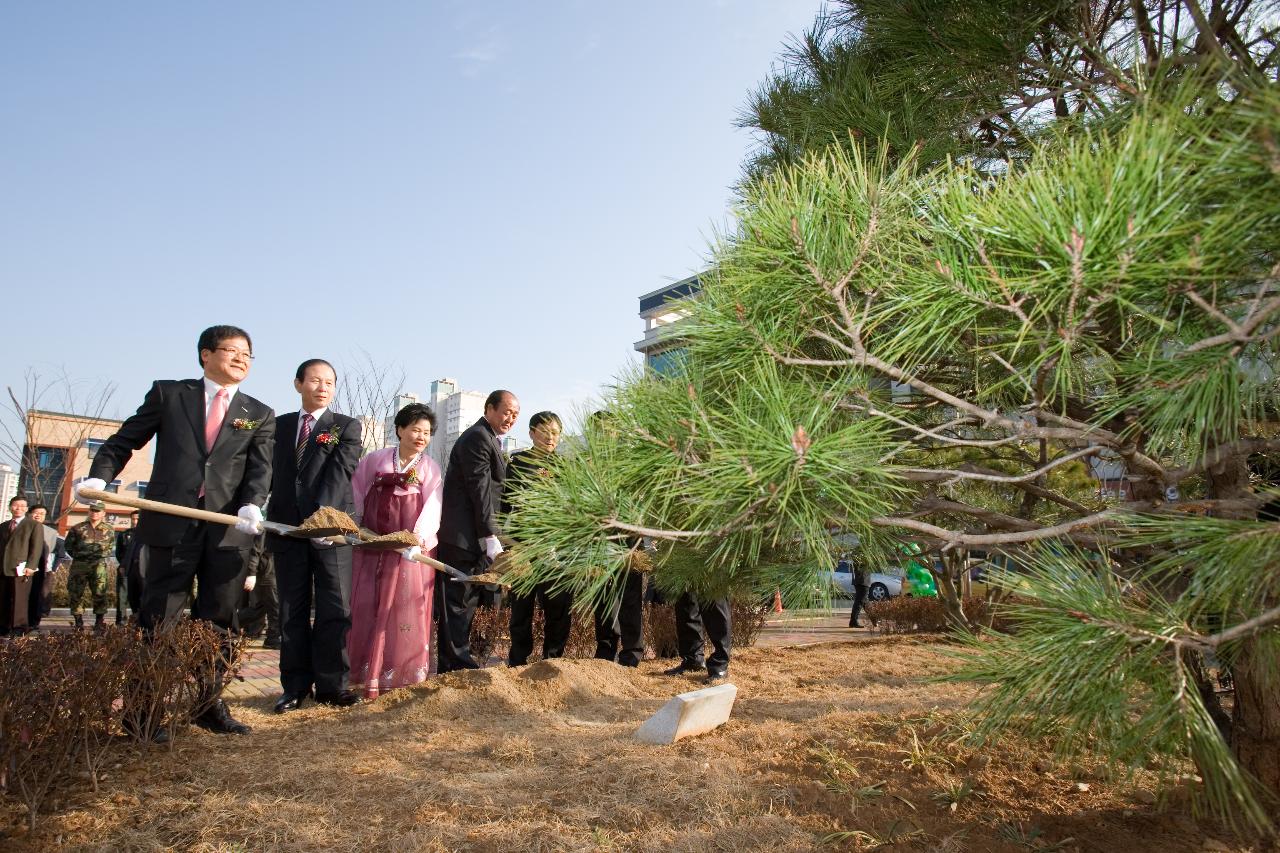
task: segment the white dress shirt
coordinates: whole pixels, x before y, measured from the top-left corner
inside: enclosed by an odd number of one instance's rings
[[[323,407],[311,412],[300,411],[299,414],[297,428],[295,434],[295,448],[302,434],[303,415],[310,415],[312,418],[312,430],[314,431],[316,424],[327,410],[327,407]]]
[[[213,381],[206,376],[203,381],[205,390],[206,418],[208,417],[210,407],[219,390],[227,390],[227,396],[228,408],[237,391],[239,384],[234,384],[222,386]]]

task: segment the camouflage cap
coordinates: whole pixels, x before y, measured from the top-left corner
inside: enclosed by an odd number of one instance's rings
[[[103,511],[106,509],[104,501],[97,500],[99,501],[93,501],[88,504],[88,509],[91,511]]]

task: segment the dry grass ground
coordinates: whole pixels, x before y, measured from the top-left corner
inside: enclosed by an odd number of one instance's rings
[[[781,649],[747,649],[735,657],[731,677],[741,690],[732,721],[714,733],[667,748],[631,741],[634,729],[673,693],[697,687],[696,680],[661,677],[662,660],[631,670],[594,660],[541,662],[522,668],[456,673],[349,710],[312,707],[283,717],[273,716],[267,700],[238,706],[239,715],[256,729],[247,739],[193,732],[168,749],[121,763],[97,792],[69,791],[31,835],[13,801],[2,801],[0,848],[11,851],[62,849],[143,850],[632,850],[649,851],[866,849],[980,851],[1052,850],[1161,851],[1247,848],[1205,848],[1206,836],[1222,834],[1192,821],[1177,789],[1170,802],[1150,803],[1148,778],[1113,778],[1103,766],[1057,766],[1026,744],[1007,743],[977,754],[954,745],[971,688],[920,683],[918,677],[945,673],[952,664],[936,645],[897,638],[874,642]]]

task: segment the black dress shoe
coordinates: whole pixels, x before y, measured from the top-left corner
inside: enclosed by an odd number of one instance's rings
[[[277,714],[282,714],[299,709],[302,705],[309,694],[305,693],[301,695],[285,692],[274,705],[274,712]]]
[[[668,676],[677,676],[689,673],[701,672],[703,668],[703,664],[692,664],[682,661],[680,664],[674,667],[664,670],[662,674]]]
[[[709,671],[704,681],[705,685],[714,685],[723,682],[727,677],[727,671]]]
[[[344,690],[338,693],[326,694],[316,693],[315,700],[317,703],[337,707],[350,707],[360,703],[362,701],[360,696],[349,690]]]
[[[234,719],[222,700],[217,700],[211,708],[192,720],[193,724],[212,732],[222,734],[234,734],[243,735],[252,732],[250,727]]]
[[[267,649],[280,650],[282,645],[281,638],[277,637],[266,637],[263,642],[263,648]]]

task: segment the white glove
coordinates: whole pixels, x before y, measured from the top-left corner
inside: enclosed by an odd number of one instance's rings
[[[235,526],[235,530],[251,535],[260,535],[263,531],[262,523],[263,515],[260,508],[252,504],[241,507],[237,514],[239,520]]]
[[[82,499],[80,496],[80,489],[87,489],[101,491],[105,491],[106,484],[104,480],[97,478],[87,478],[77,483],[73,488],[73,501],[87,503],[92,499]]]
[[[490,561],[495,560],[504,550],[497,536],[486,536],[483,541],[485,553]]]
[[[251,575],[246,577],[244,584],[244,591],[251,591],[256,587],[257,575]]]
[[[405,559],[412,560],[416,557],[422,555],[422,549],[418,546],[413,546],[411,547],[400,551],[400,553]]]
[[[326,538],[313,538],[308,540],[314,548],[323,550],[327,548],[334,547],[334,543]]]
[[[16,576],[21,577],[26,574],[26,565],[25,561],[24,561],[17,564],[15,568]]]

